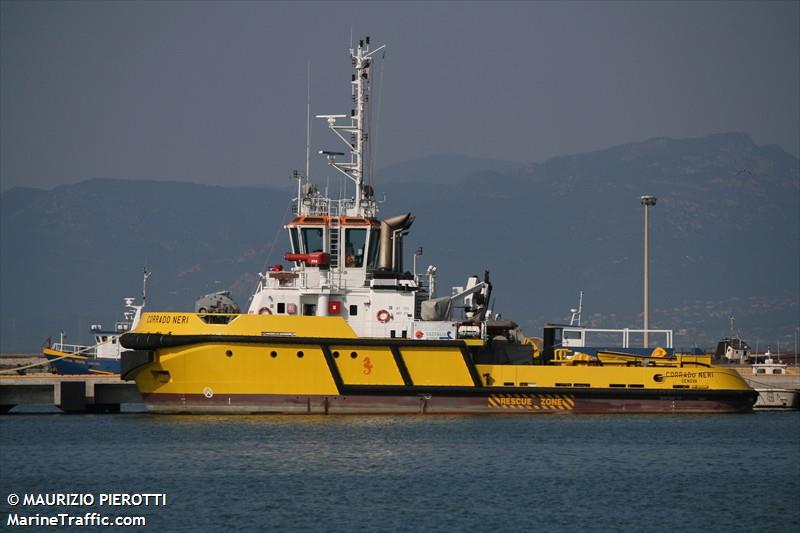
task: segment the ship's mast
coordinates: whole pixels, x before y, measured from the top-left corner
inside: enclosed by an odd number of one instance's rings
[[[370,71],[374,55],[385,48],[385,44],[371,51],[369,37],[365,39],[359,41],[358,48],[350,48],[351,61],[355,71],[351,81],[351,91],[354,107],[350,113],[350,124],[337,124],[338,119],[344,119],[347,115],[317,115],[318,118],[327,120],[328,126],[347,146],[350,153],[349,161],[337,162],[335,157],[346,155],[340,152],[320,151],[321,154],[326,156],[330,164],[355,183],[355,196],[353,205],[347,207],[348,215],[373,217],[377,211],[371,187],[367,186],[369,163],[366,159],[370,140],[369,135],[369,113],[371,80]]]
[[[577,308],[570,309],[571,313],[570,326],[578,325],[576,326],[581,327],[582,302],[583,296],[583,291],[580,291],[579,296],[579,304]],[[577,324],[574,323],[577,321]]]
[[[141,301],[142,299],[142,306],[144,306],[146,301],[146,295],[147,281],[151,274],[152,273],[148,271],[146,267],[144,267],[143,272],[142,296]]]

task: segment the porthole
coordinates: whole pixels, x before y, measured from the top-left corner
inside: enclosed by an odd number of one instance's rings
[[[334,358],[338,358],[340,354],[339,353],[338,351],[334,351],[332,354]]]
[[[298,351],[297,353],[297,357],[300,358],[302,358],[304,356],[304,352],[302,351]]]
[[[225,352],[227,357],[232,357],[233,353],[231,350],[228,350]]]
[[[270,355],[272,358],[276,358],[278,354],[276,351],[272,351],[271,350]]]
[[[357,358],[358,355],[357,352],[351,352],[350,356],[354,359]]]

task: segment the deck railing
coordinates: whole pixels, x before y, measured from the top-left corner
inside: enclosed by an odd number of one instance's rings
[[[58,342],[51,345],[51,349],[66,353],[77,354],[89,356],[94,355],[96,350],[96,346],[91,346],[71,344]]]

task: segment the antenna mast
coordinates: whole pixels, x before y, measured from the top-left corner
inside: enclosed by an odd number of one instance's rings
[[[351,61],[355,71],[351,81],[351,92],[354,105],[350,115],[350,124],[337,124],[337,120],[347,117],[343,115],[316,115],[317,118],[327,119],[328,127],[346,144],[351,155],[348,162],[336,162],[335,157],[343,154],[327,151],[319,152],[327,157],[330,165],[355,183],[355,202],[348,210],[348,214],[355,216],[373,216],[377,211],[371,188],[365,186],[370,163],[364,159],[370,142],[369,133],[370,73],[373,55],[384,49],[384,45],[370,51],[370,40],[368,36],[364,40],[360,40],[357,48],[350,48]],[[349,139],[344,135],[349,133]]]
[[[144,305],[146,300],[146,290],[147,280],[149,277],[151,273],[149,272],[148,271],[146,267],[144,267],[143,272],[143,277],[142,298],[142,305]]]
[[[306,179],[310,179],[310,133],[311,129],[310,110],[311,97],[310,90],[310,71],[311,63],[309,59],[307,67],[307,121],[306,125],[307,129],[306,136],[306,162],[305,175]]]
[[[581,325],[582,303],[583,291],[579,291],[579,305],[577,309],[574,308],[570,309],[571,313],[570,326],[577,325],[579,328]],[[576,318],[577,320],[577,324],[575,324]]]

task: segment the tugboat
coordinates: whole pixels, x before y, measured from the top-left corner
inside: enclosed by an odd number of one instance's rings
[[[149,411],[169,413],[573,413],[749,412],[757,395],[735,371],[717,368],[699,359],[667,353],[605,362],[593,356],[566,358],[547,337],[541,349],[513,321],[494,318],[489,308],[492,288],[489,272],[471,276],[448,296],[435,297],[436,271],[432,266],[423,277],[404,270],[403,242],[415,219],[409,212],[379,220],[370,170],[370,85],[372,66],[383,46],[372,49],[368,37],[349,50],[354,71],[351,81],[353,109],[349,115],[319,115],[346,146],[347,152],[321,151],[330,165],[352,183],[352,196],[341,199],[327,198],[303,175],[296,171],[297,196],[292,202],[295,217],[287,226],[290,250],[284,257],[290,266],[275,265],[261,275],[247,313],[144,313],[136,328],[123,336],[122,379],[135,381]]]

